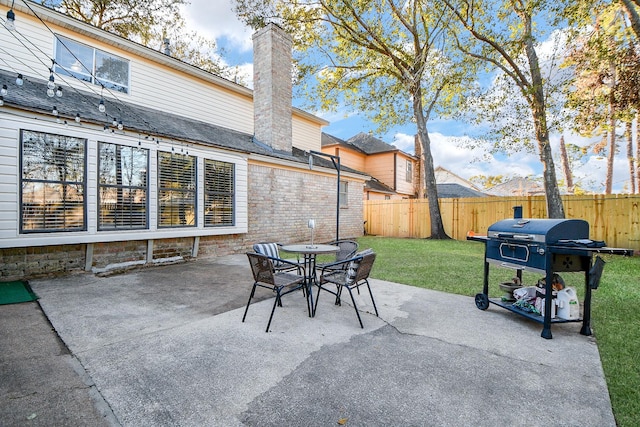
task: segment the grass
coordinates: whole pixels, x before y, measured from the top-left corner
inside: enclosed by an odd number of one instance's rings
[[[640,418],[640,257],[602,256],[607,261],[599,288],[592,293],[592,331],[596,339],[612,404],[613,411],[618,427],[636,427]],[[361,248],[372,247],[378,255],[372,274],[373,278],[425,288],[469,296],[473,296],[482,290],[484,247],[483,243],[451,240],[442,241],[419,239],[406,239],[367,236],[357,239]],[[508,281],[515,275],[512,270],[492,268],[490,272],[490,296],[500,296],[501,292],[496,284],[503,281]],[[582,299],[584,275],[580,272],[561,275],[567,284],[576,288]],[[533,284],[539,275],[525,274],[523,280],[524,284]]]

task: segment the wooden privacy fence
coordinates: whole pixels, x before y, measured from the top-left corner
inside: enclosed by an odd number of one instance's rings
[[[611,247],[622,247],[640,250],[640,195],[583,195],[562,197],[566,218],[586,219],[590,226],[590,238],[594,240],[603,240]],[[465,240],[469,231],[484,235],[490,225],[500,220],[513,217],[513,207],[522,206],[522,218],[546,218],[546,204],[544,196],[526,196],[524,197],[498,197],[439,199],[440,207],[445,229],[449,236],[458,240]],[[391,237],[425,238],[430,236],[430,220],[427,199],[403,199],[401,200],[376,200],[364,201],[364,211],[365,229],[367,234]]]

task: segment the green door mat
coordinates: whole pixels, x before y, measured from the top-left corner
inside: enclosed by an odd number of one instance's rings
[[[27,282],[21,281],[13,281],[11,282],[0,282],[0,305],[28,302],[37,300],[38,298],[32,290]]]

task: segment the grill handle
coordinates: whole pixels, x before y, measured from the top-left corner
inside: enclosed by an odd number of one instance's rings
[[[498,238],[508,238],[518,240],[534,240],[534,236],[530,234],[524,234],[504,233],[497,233],[496,236]]]

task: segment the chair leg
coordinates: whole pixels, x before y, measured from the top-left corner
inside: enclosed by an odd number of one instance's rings
[[[249,297],[242,320],[242,322],[244,322],[248,311],[248,309],[252,299],[254,296],[256,288],[256,284],[254,283],[252,290]]]
[[[370,285],[368,281],[365,282],[368,288],[372,303],[373,304],[376,316],[379,317],[378,314],[378,312],[373,295],[371,290]]]
[[[352,300],[353,305],[357,315],[361,328],[364,328],[363,325],[360,314],[359,313],[353,294],[350,286],[345,286],[348,290]]]
[[[280,293],[278,289],[276,299],[272,308],[270,316],[265,332],[269,332],[270,323],[271,323],[276,307],[278,304],[279,302],[281,306],[281,302]]]

